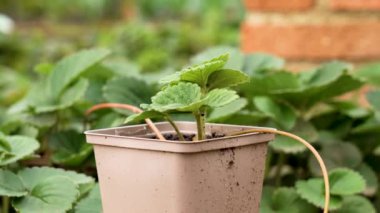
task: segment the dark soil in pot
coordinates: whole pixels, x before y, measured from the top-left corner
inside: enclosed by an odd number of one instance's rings
[[[177,141],[179,141],[178,135],[175,133],[164,133],[163,136],[164,136],[166,140]],[[217,132],[213,132],[211,135],[207,135],[207,139],[211,139],[224,137],[225,135],[225,134]],[[193,138],[197,135],[193,134],[183,134],[184,139],[187,141],[193,141]],[[155,139],[159,139],[154,135],[153,135],[148,138]]]

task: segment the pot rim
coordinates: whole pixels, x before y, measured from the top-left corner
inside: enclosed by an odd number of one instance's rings
[[[135,136],[120,135],[112,134],[99,133],[100,131],[119,130],[135,127],[140,127],[144,129],[149,129],[148,124],[138,124],[134,125],[122,126],[117,127],[88,130],[83,133],[86,135],[90,135],[107,137],[111,137],[124,138],[148,141],[153,141],[158,142],[169,143],[188,144],[203,143],[213,141],[226,139],[237,138],[247,136],[262,134],[271,134],[265,133],[255,132],[232,136],[226,136],[201,140],[193,141],[178,141],[170,140],[160,141],[159,139],[155,139]],[[269,129],[276,130],[275,128],[254,126],[242,125],[223,124],[219,123],[206,123],[206,126],[219,126],[234,127],[238,127],[246,129]],[[186,121],[176,121],[176,123],[185,124],[193,124],[196,122]],[[168,122],[154,122],[154,124],[158,126],[164,124],[168,124]],[[194,132],[186,131],[181,132],[192,134]],[[172,131],[163,131],[163,133],[174,132]]]
[[[197,141],[173,141],[169,140],[163,141],[156,139],[147,138],[142,136],[152,133],[148,126],[144,123],[139,125],[135,125],[86,131],[86,139],[88,143],[96,145],[117,147],[122,148],[138,149],[156,151],[172,152],[177,153],[193,153],[221,149],[238,147],[243,146],[268,142],[274,139],[274,134],[268,133],[261,133],[257,132],[239,135],[208,139]],[[206,123],[206,130],[211,131],[217,131],[225,133],[232,131],[242,131],[252,129],[269,129],[264,127],[244,126],[238,125],[220,124]],[[182,121],[177,121],[176,124],[182,132],[189,133],[194,133],[196,129],[195,122]],[[168,122],[159,122],[155,125],[163,133],[174,132],[171,126]],[[135,130],[135,132],[126,132],[130,134],[136,133],[141,133],[138,138],[135,134],[131,136],[125,135],[117,135],[123,133],[122,130]]]

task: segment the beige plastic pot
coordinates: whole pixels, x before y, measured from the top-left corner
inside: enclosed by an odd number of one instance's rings
[[[264,168],[268,142],[274,138],[274,134],[256,133],[251,133],[243,135],[211,139],[195,142],[163,141],[148,138],[153,132],[145,125],[130,126],[97,130],[93,130],[85,132],[88,143],[94,144],[95,155],[104,213],[111,213],[127,212],[136,213],[201,213],[205,212],[214,213],[258,213],[263,181]],[[257,127],[215,124],[206,124],[207,133],[226,133],[256,129]],[[192,122],[176,122],[181,132],[186,133],[195,133],[196,124]],[[167,122],[155,124],[162,133],[175,132]]]

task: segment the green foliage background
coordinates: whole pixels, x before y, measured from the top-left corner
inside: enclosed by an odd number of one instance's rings
[[[380,65],[376,63],[355,68],[347,62],[335,61],[323,63],[313,69],[298,73],[287,70],[283,59],[263,53],[243,54],[237,49],[239,24],[243,15],[241,5],[223,1],[188,1],[193,3],[183,4],[179,1],[139,1],[137,18],[127,23],[116,22],[120,14],[110,13],[120,6],[122,1],[99,1],[95,4],[88,4],[89,1],[78,1],[71,11],[66,11],[64,1],[46,4],[36,1],[21,4],[5,0],[0,5],[0,11],[5,11],[21,23],[27,20],[50,20],[42,25],[48,28],[50,33],[46,34],[27,25],[10,35],[0,33],[0,194],[3,200],[2,207],[4,211],[35,212],[43,208],[46,212],[100,212],[99,188],[96,182],[96,171],[92,147],[86,143],[82,132],[87,129],[121,126],[129,112],[121,110],[106,110],[98,111],[88,117],[84,116],[86,110],[93,105],[105,102],[116,102],[137,105],[150,102],[150,97],[158,91],[158,79],[169,75],[189,64],[195,64],[229,51],[231,57],[225,68],[243,70],[250,78],[250,82],[236,88],[241,97],[227,105],[208,112],[208,121],[212,122],[273,127],[295,133],[311,142],[318,149],[328,166],[332,188],[331,211],[336,212],[380,212],[380,196],[378,188],[380,149]],[[321,174],[315,160],[303,146],[288,138],[278,137],[269,145],[261,212],[319,212],[323,204],[323,192]],[[357,99],[360,88],[370,85],[372,89],[367,94],[368,106],[361,105]],[[111,26],[100,25],[95,22],[106,19],[114,22]],[[82,14],[74,11],[81,8],[88,9],[92,13]],[[176,120],[192,119],[185,115],[177,115]],[[88,27],[71,25],[72,19]],[[352,93],[351,98],[341,99],[342,94]],[[57,26],[58,21],[64,21],[65,25]]]

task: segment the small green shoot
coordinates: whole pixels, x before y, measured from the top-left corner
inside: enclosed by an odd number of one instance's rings
[[[230,69],[222,69],[228,60],[229,54],[222,54],[222,55],[197,65],[189,67],[166,77],[160,81],[164,85],[156,95],[151,98],[151,104],[142,104],[141,106],[145,111],[139,114],[132,115],[127,118],[127,122],[137,121],[148,118],[164,118],[174,127],[180,140],[184,140],[182,135],[171,118],[169,113],[182,112],[192,113],[197,123],[197,130],[198,140],[203,140],[206,138],[205,127],[205,120],[208,110],[224,106],[239,98],[237,92],[229,88],[249,81],[248,75],[241,71]]]

